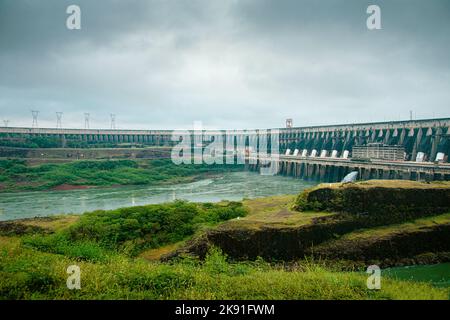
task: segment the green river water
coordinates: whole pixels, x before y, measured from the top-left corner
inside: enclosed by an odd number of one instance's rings
[[[297,194],[302,190],[315,184],[291,177],[273,176],[264,176],[254,172],[230,172],[215,178],[210,178],[191,183],[175,184],[160,186],[127,186],[115,188],[95,188],[79,190],[61,191],[47,191],[12,193],[0,193],[0,221],[6,220],[37,217],[61,214],[74,213],[78,214],[99,209],[112,209],[123,207],[169,202],[179,198],[195,202],[217,202],[223,200],[233,200],[238,201],[243,199],[285,194]]]
[[[442,264],[428,265],[420,265],[390,268],[382,270],[382,276],[403,280],[414,281],[427,282],[437,287],[441,287],[450,288],[450,263],[440,263]]]

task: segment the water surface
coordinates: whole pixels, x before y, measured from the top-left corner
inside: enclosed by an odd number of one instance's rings
[[[420,265],[400,267],[395,267],[382,270],[382,275],[393,278],[401,280],[416,281],[423,282],[427,282],[436,287],[441,287],[450,288],[450,263],[439,263],[441,264],[429,265]]]
[[[0,194],[0,220],[8,220],[60,214],[76,213],[76,214],[99,209],[112,209],[131,206],[169,202],[179,198],[195,202],[217,202],[223,200],[233,200],[238,201],[244,198],[252,198],[284,194],[296,194],[315,183],[289,177],[277,176],[263,176],[253,172],[229,172],[215,178],[206,179],[191,183],[176,184],[161,186],[130,186],[114,188],[98,188],[64,191],[49,191],[10,193]]]

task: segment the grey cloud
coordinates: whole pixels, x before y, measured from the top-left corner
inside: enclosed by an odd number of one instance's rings
[[[55,111],[64,111],[64,124],[75,128],[83,125],[83,112],[90,112],[93,126],[108,127],[109,112],[116,113],[118,126],[137,128],[186,128],[195,120],[201,120],[209,127],[233,128],[246,127],[252,128],[281,126],[287,117],[293,117],[296,125],[306,125],[405,118],[412,108],[419,117],[448,116],[450,73],[450,45],[447,38],[450,33],[450,4],[447,0],[417,1],[375,1],[382,9],[383,30],[369,32],[365,25],[367,6],[374,1],[339,0],[317,1],[260,0],[232,1],[96,1],[50,0],[44,1],[0,0],[0,118],[9,118],[12,125],[30,125],[30,108],[41,110],[41,126],[55,126]],[[65,8],[74,2],[82,7],[82,31],[68,31],[65,27]]]

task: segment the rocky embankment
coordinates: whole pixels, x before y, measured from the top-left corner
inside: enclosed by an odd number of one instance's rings
[[[348,184],[323,184],[303,192],[291,203],[280,209],[287,213],[286,221],[280,220],[275,223],[252,223],[252,215],[239,221],[229,221],[213,229],[206,231],[177,250],[161,257],[166,260],[185,254],[198,256],[202,259],[210,247],[215,246],[219,247],[232,258],[238,260],[254,259],[261,257],[268,260],[289,261],[311,257],[329,260],[341,260],[356,264],[378,263],[384,266],[442,262],[450,261],[450,184],[445,182],[437,183],[426,183],[407,181],[388,181],[375,180]]]

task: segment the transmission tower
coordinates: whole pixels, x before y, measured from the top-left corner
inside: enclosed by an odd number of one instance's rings
[[[31,111],[33,119],[32,126],[32,128],[37,128],[38,126],[38,119],[39,111],[35,110],[33,110]]]
[[[90,124],[89,122],[90,118],[90,114],[88,113],[84,113],[85,127],[85,129],[89,129],[90,128]]]
[[[5,128],[6,126],[7,128],[9,124],[9,120],[3,120]]]
[[[115,123],[116,119],[116,115],[114,114],[110,114],[111,120],[111,129],[115,129],[116,127],[116,121]]]
[[[62,118],[63,112],[56,112],[57,122],[56,127],[58,128],[62,128]]]
[[[290,119],[286,119],[286,128],[292,128],[293,124],[293,119],[289,118]]]

